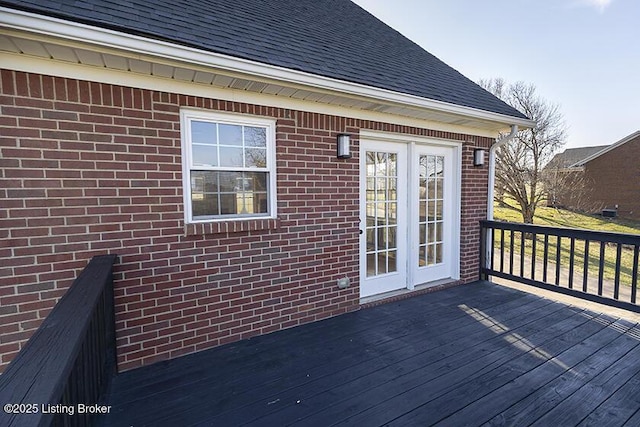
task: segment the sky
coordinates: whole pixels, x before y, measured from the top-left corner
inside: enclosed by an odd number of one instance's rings
[[[508,82],[522,81],[536,85],[538,95],[550,102],[559,105],[567,126],[566,148],[611,144],[640,129],[640,0],[363,0],[353,0],[360,6],[475,82],[481,79],[502,77]]]

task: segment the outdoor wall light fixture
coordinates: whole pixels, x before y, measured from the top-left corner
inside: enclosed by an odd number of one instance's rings
[[[350,145],[350,135],[346,134],[338,134],[337,139],[337,158],[351,158]]]
[[[485,162],[485,150],[483,149],[474,149],[473,165],[476,166],[483,166]]]

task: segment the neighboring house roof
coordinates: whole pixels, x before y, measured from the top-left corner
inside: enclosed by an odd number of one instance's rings
[[[551,168],[556,169],[561,169],[568,168],[594,154],[599,152],[608,147],[609,146],[595,146],[591,147],[583,147],[567,149],[561,153],[556,154],[552,159],[545,167],[545,169]]]
[[[580,167],[602,155],[619,147],[622,145],[634,140],[640,136],[640,131],[636,131],[613,144],[603,147],[601,150],[575,162],[571,167]]]
[[[239,1],[217,0],[198,1],[188,0],[139,0],[122,2],[105,0],[0,0],[0,5],[11,8],[145,37],[294,70],[503,115],[520,119],[528,119],[524,115],[488,92],[349,0],[245,0]]]

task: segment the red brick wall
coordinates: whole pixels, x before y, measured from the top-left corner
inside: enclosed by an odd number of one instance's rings
[[[591,187],[590,200],[593,205],[613,209],[618,205],[618,216],[625,218],[640,220],[640,136],[602,155],[585,164],[585,174]]]
[[[479,228],[479,222],[487,218],[488,176],[488,151],[494,140],[486,138],[475,138],[476,142],[472,144],[467,144],[463,146],[461,202],[460,261],[460,278],[463,283],[478,280],[479,276],[480,237]],[[485,148],[485,165],[477,167],[473,166],[474,148]]]
[[[478,221],[486,215],[486,168],[472,168],[472,146],[489,146],[491,139],[331,116],[2,70],[0,84],[0,173],[0,370],[10,361],[93,255],[118,253],[115,289],[119,369],[123,370],[358,309],[358,131],[362,128],[423,135],[465,141],[463,165],[461,271],[463,282],[477,279]],[[179,109],[184,106],[265,116],[277,118],[276,136],[278,219],[185,227],[183,217]],[[341,160],[335,158],[335,136],[342,131],[354,135],[353,159]],[[344,291],[337,288],[336,278],[349,276],[352,286]]]

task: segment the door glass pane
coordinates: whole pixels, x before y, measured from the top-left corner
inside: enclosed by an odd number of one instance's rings
[[[376,254],[374,253],[368,253],[366,257],[366,267],[367,277],[374,276],[376,275],[377,268],[376,267]]]
[[[397,264],[396,260],[397,256],[397,251],[389,251],[388,256],[388,272],[393,272],[397,271]]]
[[[418,188],[418,202],[419,210],[417,219],[420,236],[416,239],[418,246],[418,266],[422,267],[443,263],[443,239],[444,209],[444,185],[445,167],[444,156],[428,155],[420,155],[418,161],[419,175],[417,184]]]
[[[367,262],[366,269],[368,277],[397,271],[395,261],[397,245],[396,233],[397,229],[397,155],[393,153],[367,151],[365,155],[366,161],[366,240]]]

